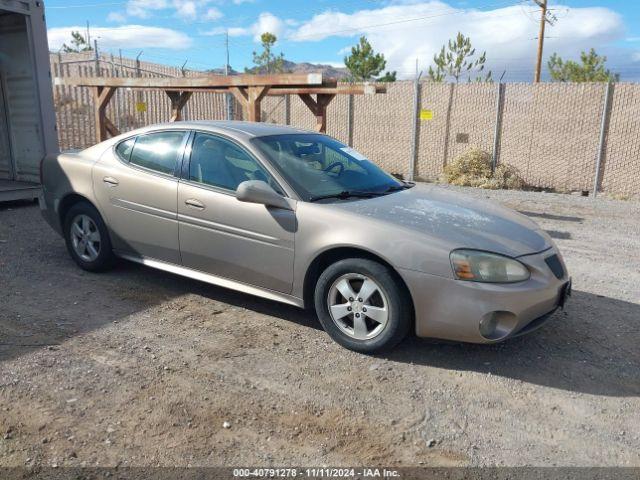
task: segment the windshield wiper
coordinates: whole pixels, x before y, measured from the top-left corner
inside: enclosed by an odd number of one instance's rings
[[[389,187],[384,191],[386,192],[393,192],[407,189],[411,188],[415,186],[415,183],[403,182],[403,184],[401,185],[393,185]]]
[[[310,202],[314,202],[319,200],[335,198],[340,199],[347,199],[352,197],[359,198],[370,198],[381,194],[374,192],[354,191],[350,191],[346,190],[338,193],[328,194],[323,195],[313,196],[309,199]]]

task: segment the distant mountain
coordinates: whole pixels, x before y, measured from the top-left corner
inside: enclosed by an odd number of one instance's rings
[[[284,60],[284,72],[289,73],[322,73],[325,78],[336,78],[340,80],[345,80],[349,75],[348,70],[344,67],[336,67],[325,64],[314,64],[306,62],[297,63],[286,60]],[[220,75],[224,74],[224,68],[217,68],[206,71],[207,72]],[[235,75],[243,73],[230,68],[228,73],[231,75]],[[255,68],[248,69],[248,73],[255,73]]]

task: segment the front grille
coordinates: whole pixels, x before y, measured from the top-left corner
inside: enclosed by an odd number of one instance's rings
[[[563,278],[565,272],[562,263],[559,258],[557,253],[545,258],[545,262],[556,277],[559,279]]]

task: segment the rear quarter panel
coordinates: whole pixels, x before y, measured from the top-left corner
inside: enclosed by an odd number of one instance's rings
[[[77,153],[65,153],[55,156],[46,157],[43,162],[42,169],[43,197],[44,197],[43,214],[48,223],[57,231],[61,233],[60,207],[68,196],[74,194],[82,196],[95,205],[92,177],[92,169],[99,155],[94,148]]]

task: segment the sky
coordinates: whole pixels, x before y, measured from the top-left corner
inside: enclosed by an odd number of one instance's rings
[[[384,54],[388,70],[396,70],[399,78],[413,78],[416,70],[426,71],[433,61],[434,54],[459,31],[470,37],[477,52],[486,51],[487,68],[504,81],[528,81],[532,79],[536,53],[540,10],[533,0],[279,0],[95,0],[77,1],[47,0],[45,4],[50,49],[57,52],[63,43],[69,41],[71,30],[85,31],[88,20],[92,39],[97,39],[99,51],[134,57],[140,53],[142,60],[166,64],[200,70],[222,67],[225,63],[225,32],[228,32],[230,65],[237,70],[252,66],[252,52],[259,48],[259,35],[267,30],[277,36],[276,52],[283,52],[287,60],[344,66],[344,58],[362,35],[366,36],[375,50]],[[622,81],[640,81],[640,2],[635,0],[549,0],[550,15],[555,17],[553,24],[546,24],[543,78],[547,78],[546,61],[554,51],[566,59],[578,59],[581,51],[592,48],[608,57],[607,66],[620,74]]]

